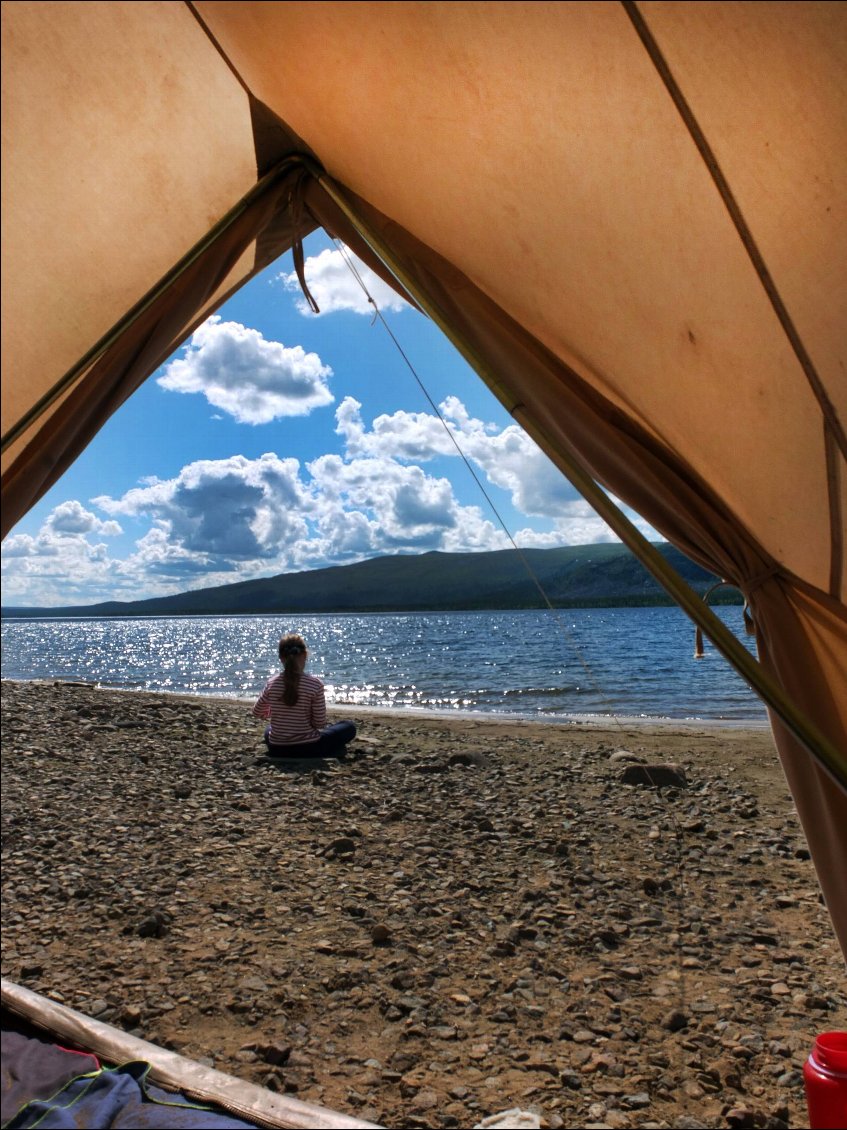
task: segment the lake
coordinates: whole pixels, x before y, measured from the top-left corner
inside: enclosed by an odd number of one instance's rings
[[[655,607],[547,611],[451,612],[348,615],[163,617],[159,618],[7,619],[2,622],[2,677],[12,679],[54,678],[87,681],[115,688],[248,698],[258,695],[268,678],[279,670],[276,647],[279,636],[290,630],[301,631],[310,645],[310,670],[326,682],[328,703],[365,707],[484,712],[562,721],[584,716],[764,723],[767,715],[759,700],[707,640],[705,658],[694,660],[694,627],[677,608]],[[740,606],[716,608],[718,616],[753,651],[751,639],[744,636]]]

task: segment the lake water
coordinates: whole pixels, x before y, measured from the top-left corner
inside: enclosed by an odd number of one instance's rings
[[[2,624],[2,677],[13,679],[53,678],[88,681],[110,687],[244,698],[254,697],[279,669],[275,646],[281,633],[301,630],[310,645],[310,670],[326,682],[328,702],[368,707],[490,712],[563,721],[578,716],[611,716],[763,723],[767,716],[759,700],[707,641],[705,659],[694,660],[694,627],[677,608],[617,608],[546,611],[279,616],[250,616],[4,620]],[[723,622],[745,642],[740,606],[716,609]]]

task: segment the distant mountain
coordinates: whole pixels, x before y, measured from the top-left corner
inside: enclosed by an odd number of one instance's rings
[[[567,607],[668,604],[673,603],[632,554],[621,544],[608,543],[577,547],[462,553],[442,553],[381,557],[354,564],[281,575],[208,588],[153,599],[58,608],[3,607],[4,617],[65,616],[131,616],[340,612],[371,612],[508,609],[543,607],[545,602],[526,567],[526,563],[554,606]],[[718,580],[667,543],[656,546],[693,589],[701,593]]]

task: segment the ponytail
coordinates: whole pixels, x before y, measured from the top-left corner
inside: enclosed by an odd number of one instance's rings
[[[299,664],[295,657],[291,657],[285,660],[284,675],[284,686],[282,699],[286,706],[294,706],[298,700],[300,676]]]
[[[279,643],[279,657],[284,666],[283,675],[283,687],[282,700],[284,704],[291,707],[297,704],[301,671],[301,657],[307,653],[306,643],[300,635],[290,634],[283,637]]]

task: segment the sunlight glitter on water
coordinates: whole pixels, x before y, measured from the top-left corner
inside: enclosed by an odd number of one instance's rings
[[[293,627],[304,634],[310,646],[310,670],[326,682],[328,702],[373,708],[467,710],[545,717],[580,715],[755,720],[766,717],[758,701],[718,654],[710,650],[705,660],[692,660],[693,629],[682,613],[672,608],[569,610],[566,635],[552,612],[450,613],[300,617],[295,624],[280,617],[208,617],[143,619],[3,620],[2,673],[7,679],[57,678],[97,682],[108,686],[243,698],[253,698],[280,668],[276,652],[278,637]],[[740,635],[740,609],[729,608],[719,613]]]

